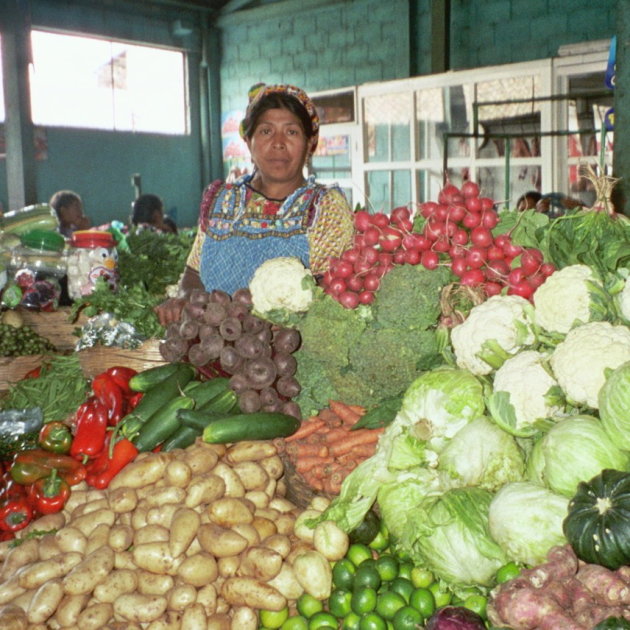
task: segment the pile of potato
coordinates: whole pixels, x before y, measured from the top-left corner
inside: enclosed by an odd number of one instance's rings
[[[323,523],[314,530],[303,525],[304,513],[284,497],[283,465],[272,442],[243,442],[228,446],[197,443],[187,449],[163,453],[145,453],[116,476],[106,491],[76,486],[63,512],[40,518],[23,531],[19,547],[4,542],[0,548],[0,627],[9,630],[73,628],[84,630],[147,628],[151,630],[166,629],[255,630],[258,626],[258,609],[281,610],[290,605],[305,591],[322,599],[330,594],[331,580],[330,560],[343,556],[348,545],[347,536],[331,523]],[[308,514],[315,515],[326,505],[311,505]]]

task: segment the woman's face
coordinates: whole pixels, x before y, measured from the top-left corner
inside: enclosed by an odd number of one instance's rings
[[[253,161],[263,178],[277,183],[302,182],[303,177],[302,172],[307,154],[307,139],[298,117],[288,110],[279,108],[265,111],[260,117],[251,137],[246,139]]]

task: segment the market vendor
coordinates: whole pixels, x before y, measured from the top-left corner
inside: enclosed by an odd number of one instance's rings
[[[59,223],[58,231],[64,236],[69,238],[74,231],[88,229],[91,224],[90,220],[84,213],[84,208],[82,199],[79,194],[71,190],[60,190],[53,194],[50,199],[49,204],[56,213]]]
[[[180,297],[171,299],[158,306],[156,310],[162,325],[178,320],[186,294],[195,288],[203,288],[207,291],[222,290],[231,294],[239,288],[247,287],[256,268],[267,259],[282,256],[297,256],[316,275],[324,273],[330,257],[337,257],[351,245],[353,233],[352,211],[340,187],[316,184],[314,176],[304,177],[305,164],[318,144],[319,120],[314,104],[304,91],[292,85],[273,85],[257,84],[250,89],[248,106],[240,131],[250,151],[254,169],[233,183],[214,181],[204,190],[199,219],[199,229],[180,283]]]

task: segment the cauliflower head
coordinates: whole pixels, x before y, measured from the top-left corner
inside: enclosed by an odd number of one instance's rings
[[[550,358],[550,364],[556,379],[570,401],[579,404],[584,404],[594,409],[598,409],[598,394],[605,381],[605,370],[609,368],[613,369],[630,360],[630,328],[623,325],[613,325],[608,322],[590,322],[572,329],[561,343],[556,346]]]
[[[314,280],[310,282],[304,280],[313,278],[311,273],[297,257],[275,257],[267,260],[257,267],[249,284],[249,288],[252,298],[253,311],[263,316],[274,311],[286,311],[297,313],[307,311],[313,300],[313,292]]]
[[[526,299],[515,295],[497,295],[472,308],[466,320],[451,330],[451,342],[456,359],[457,366],[478,375],[487,375],[500,366],[504,360],[515,354],[534,341],[534,336],[527,313],[531,305]]]
[[[553,272],[534,293],[533,300],[535,307],[535,322],[549,332],[567,333],[577,324],[605,319],[606,309],[598,308],[598,297],[603,296],[603,289],[594,272],[589,266],[582,264],[574,264]]]
[[[555,416],[563,411],[563,407],[557,403],[558,397],[553,395],[554,388],[559,388],[558,383],[545,366],[548,356],[544,353],[533,350],[524,350],[505,361],[494,375],[493,392],[488,405],[495,422],[510,433],[518,437],[527,437],[537,432],[534,424],[536,420]]]

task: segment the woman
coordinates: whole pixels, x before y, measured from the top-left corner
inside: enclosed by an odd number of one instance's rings
[[[132,209],[131,222],[134,227],[147,228],[159,231],[167,231],[168,227],[164,223],[164,209],[162,199],[158,196],[154,194],[143,194],[136,198],[132,205]]]
[[[70,238],[74,231],[88,229],[91,224],[89,219],[84,213],[83,203],[81,198],[76,192],[69,190],[60,190],[53,194],[48,204],[55,210],[59,223],[58,231],[65,237]]]
[[[296,256],[317,276],[326,270],[330,257],[337,257],[351,245],[353,233],[352,212],[344,195],[338,187],[327,187],[316,183],[313,176],[305,179],[303,173],[306,162],[318,144],[319,121],[315,106],[305,92],[295,86],[258,84],[249,91],[249,102],[241,128],[241,134],[249,149],[254,167],[252,174],[242,176],[232,184],[215,181],[204,191],[199,220],[199,229],[180,283],[179,297],[169,300],[156,308],[162,325],[178,320],[187,294],[193,289],[222,290],[231,294],[238,289],[247,287],[256,268],[267,259],[282,256]]]

